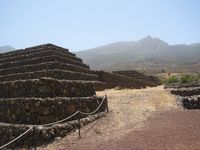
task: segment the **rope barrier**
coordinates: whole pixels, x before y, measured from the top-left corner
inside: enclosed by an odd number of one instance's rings
[[[11,144],[22,137],[23,136],[31,130],[33,129],[33,126],[31,127],[22,134],[16,138],[11,141],[0,147],[0,149],[2,149]]]
[[[98,107],[92,112],[89,113],[78,111],[80,114],[87,115],[91,115],[98,111],[99,109],[102,105],[105,99],[105,95],[102,101]]]
[[[80,114],[87,115],[91,115],[98,111],[102,105],[106,97],[105,95],[103,98],[103,99],[98,107],[93,111],[89,113],[83,112],[81,111],[77,111],[70,116],[61,120],[54,122],[46,124],[36,125],[35,125],[31,127],[22,134],[16,138],[4,145],[0,147],[0,150],[11,144],[22,137],[23,136],[35,127],[48,126],[54,125],[65,121],[71,118],[80,113]]]
[[[63,122],[71,118],[80,112],[76,111],[75,113],[68,117],[58,121],[46,124],[36,125],[36,127],[45,126],[49,126],[59,123]]]
[[[102,101],[98,107],[92,112],[91,113],[87,113],[79,111],[77,111],[70,116],[61,120],[54,122],[46,124],[36,125],[34,126],[38,127],[45,126],[49,126],[59,123],[63,122],[73,117],[79,113],[81,114],[88,115],[94,114],[97,110],[98,112],[98,110],[102,105],[106,97],[107,96],[104,96]]]

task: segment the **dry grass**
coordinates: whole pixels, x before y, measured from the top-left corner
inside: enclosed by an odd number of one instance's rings
[[[134,125],[138,124],[146,120],[149,115],[153,112],[159,110],[159,111],[173,109],[177,109],[176,98],[163,88],[163,86],[159,86],[159,87],[148,88],[144,89],[130,89],[118,90],[112,89],[99,92],[97,92],[97,95],[100,95],[107,94],[108,96],[109,107],[114,118],[119,121],[120,121],[121,126],[127,128],[131,128],[130,129],[134,127]]]
[[[76,132],[71,134],[72,135],[67,136],[61,140],[55,142],[44,148],[45,149],[53,150],[56,149],[67,149],[65,148],[74,149],[87,145],[95,145],[104,141],[115,138],[116,139],[121,137],[125,135],[136,128],[139,128],[148,117],[154,112],[158,110],[162,111],[174,109],[178,109],[176,102],[176,98],[163,88],[163,85],[158,87],[149,88],[143,89],[129,89],[117,90],[113,89],[97,92],[97,95],[101,96],[107,94],[108,98],[109,108],[110,112],[105,117],[90,124],[82,128],[81,131],[83,138],[80,140],[78,140]]]

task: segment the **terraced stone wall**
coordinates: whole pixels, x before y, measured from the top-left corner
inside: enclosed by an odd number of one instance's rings
[[[66,70],[70,71],[86,73],[91,74],[95,74],[95,71],[90,70],[86,68],[79,67],[71,64],[61,63],[63,62],[52,61],[54,62],[49,62],[37,64],[33,64],[22,66],[17,66],[8,68],[0,69],[0,74],[1,76],[11,74],[21,73],[32,72],[43,70],[50,70],[55,69]]]
[[[102,71],[96,71],[96,72],[99,76],[99,80],[106,83],[106,84],[101,86],[100,84],[99,88],[97,85],[96,88],[98,90],[102,90],[108,88],[120,87],[123,88],[145,88],[147,86],[155,86],[155,84],[148,83],[138,80],[130,78],[116,74],[111,73]]]
[[[189,87],[187,88],[174,88],[170,90],[172,94],[182,96],[188,96],[199,95],[200,93],[200,87]]]
[[[200,109],[200,87],[198,82],[193,82],[195,83],[179,84],[172,85],[168,86],[170,85],[165,86],[166,89],[169,89],[172,94],[176,95],[178,104],[182,106],[183,108],[188,109]]]
[[[77,57],[66,49],[50,44],[45,44],[11,52],[0,54],[0,146],[10,141],[24,132],[31,126],[37,124],[42,124],[51,123],[71,116],[74,112],[79,111],[89,113],[95,110],[99,106],[103,99],[103,97],[97,97],[95,93],[94,85],[104,85],[104,83],[100,82],[98,76],[95,71],[90,70],[88,65],[84,64],[81,59]],[[68,123],[63,123],[56,126],[38,126],[41,128],[37,128],[35,133],[37,145],[39,145],[51,142],[56,136],[62,136],[78,127],[76,119],[82,118],[83,122],[89,122],[85,115],[77,115],[70,119]],[[32,130],[20,140],[9,146],[15,150],[17,147],[34,145],[32,132]],[[107,108],[107,97],[103,104],[97,112],[93,115],[97,119],[99,114],[104,113]]]
[[[42,63],[47,62],[57,61],[60,62],[67,63],[79,66],[80,67],[86,68],[89,69],[89,66],[80,62],[75,61],[70,59],[65,58],[65,57],[53,55],[49,55],[47,56],[39,57],[28,59],[23,59],[18,61],[8,62],[0,64],[0,69],[11,67],[19,66],[30,65]]]
[[[84,97],[91,96],[95,95],[95,91],[93,85],[93,83],[84,81],[77,81],[69,80],[71,81],[63,80],[57,80],[49,78],[39,78],[41,79],[29,80],[25,80],[5,82],[0,82],[0,97],[3,98],[7,98],[26,97]]]
[[[68,98],[64,97],[48,98],[4,98],[0,100],[0,122],[12,123],[19,124],[41,124],[54,122],[65,118],[71,115],[77,111],[87,112],[91,112],[93,111],[99,106],[103,99],[103,97],[98,97],[95,96],[91,97],[84,97]],[[106,99],[103,104],[101,108],[97,111],[99,112],[103,112],[106,110],[107,106],[107,99]],[[76,116],[72,118],[69,120],[74,120],[78,118]],[[84,117],[83,114],[82,117]]]
[[[113,73],[128,77],[144,81],[144,82],[154,84],[161,85],[161,83],[157,77],[155,76],[149,76],[139,72],[135,70],[127,70],[123,71],[113,71]]]
[[[58,137],[60,138],[66,136],[69,132],[74,131],[79,127],[78,121],[77,120],[73,120],[66,123],[58,124],[51,126],[46,126],[42,127],[42,126],[35,129],[35,133],[31,130],[25,135],[23,137],[16,141],[12,144],[6,147],[6,148],[15,150],[18,149],[33,149],[34,145],[38,146],[50,143],[51,142],[56,138]],[[8,124],[0,123],[0,134],[1,136],[0,141],[0,145],[3,145],[9,142],[23,133],[31,127],[30,125],[9,124]],[[105,116],[105,112],[100,112],[82,119],[80,120],[81,124],[81,126],[87,125],[89,123],[94,121],[95,120]]]
[[[182,100],[183,106],[184,108],[189,109],[200,109],[200,97],[193,98],[195,97],[192,98],[188,97],[184,97]]]
[[[57,79],[70,80],[87,80],[96,81],[98,80],[98,76],[94,74],[90,74],[77,72],[68,71],[56,69],[51,69],[53,70],[44,70],[32,72],[22,73],[12,74],[1,76],[0,77],[0,81],[9,81],[20,80],[33,79],[37,79],[43,77],[48,77]]]

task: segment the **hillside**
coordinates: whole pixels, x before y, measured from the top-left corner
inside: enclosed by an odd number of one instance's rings
[[[138,41],[120,42],[114,43],[107,45],[87,50],[76,52],[76,54],[84,60],[84,62],[90,65],[92,69],[97,69],[97,70],[101,69],[106,70],[120,70],[135,69],[142,72],[144,71],[148,73],[175,72],[196,72],[200,66],[200,43],[193,44],[189,45],[181,44],[183,45],[170,45],[163,41],[158,38],[153,38],[149,36]]]
[[[0,53],[11,51],[16,49],[10,46],[0,46]]]

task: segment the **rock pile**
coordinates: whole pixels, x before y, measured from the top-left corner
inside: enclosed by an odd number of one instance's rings
[[[51,44],[45,44],[33,47],[1,54],[0,55],[0,138],[0,145],[2,145],[23,133],[30,125],[49,123],[57,121],[67,117],[79,110],[85,112],[92,112],[97,108],[103,99],[104,98],[95,96],[95,90],[93,85],[100,85],[105,83],[100,82],[98,76],[94,71],[90,70],[88,65],[84,64],[80,58],[78,58],[68,50]],[[36,144],[43,144],[51,141],[57,136],[62,135],[74,129],[77,125],[69,125],[64,123],[64,124],[56,126],[37,129],[35,136],[39,138],[39,142]],[[31,136],[32,134],[32,130],[31,132],[15,143],[10,147],[15,147],[28,145],[30,146],[34,144]],[[95,119],[98,115],[105,111],[107,107],[107,98],[103,103],[102,107],[97,111]],[[75,120],[79,116],[74,116],[71,121]],[[82,118],[86,117],[86,115],[78,115]]]

